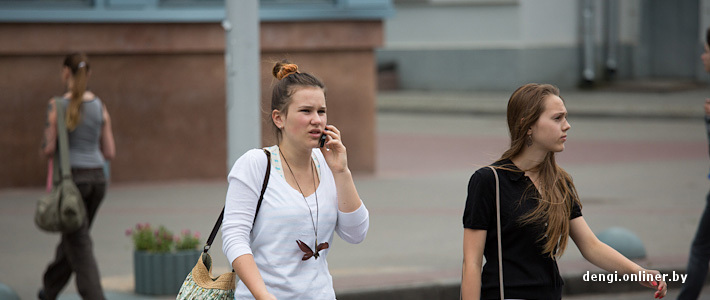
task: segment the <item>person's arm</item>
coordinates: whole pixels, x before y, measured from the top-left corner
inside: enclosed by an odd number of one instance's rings
[[[623,274],[636,274],[641,271],[645,271],[646,273],[655,275],[661,273],[656,270],[648,270],[643,268],[622,255],[617,251],[599,240],[589,227],[583,217],[578,217],[570,221],[570,236],[573,240],[585,259],[596,266],[609,272],[617,271]],[[655,297],[660,298],[665,297],[667,290],[666,282],[662,280],[660,281],[644,281],[638,282],[642,285],[656,290]]]
[[[223,251],[240,279],[256,299],[276,299],[268,291],[253,257],[250,238],[257,205],[266,171],[267,163],[263,150],[251,150],[238,158],[228,176],[229,183],[226,196],[222,228]]]
[[[340,132],[334,125],[327,125],[325,133],[328,135],[328,139],[324,147],[320,149],[332,173],[336,187],[336,191],[338,202],[338,219],[336,231],[341,238],[349,243],[356,244],[365,240],[369,226],[369,213],[359,196],[353,180],[352,174],[347,165],[347,156],[346,149],[341,140]]]
[[[41,154],[47,158],[51,158],[56,150],[57,128],[57,117],[56,112],[55,101],[53,98],[49,100],[47,111],[47,118],[45,126],[44,135],[43,141],[41,149]]]
[[[103,123],[101,135],[100,145],[101,151],[105,159],[111,161],[115,156],[115,148],[114,137],[112,131],[111,119],[109,114],[104,104],[103,106]]]
[[[471,177],[468,184],[466,202],[462,219],[464,228],[462,281],[461,290],[462,298],[467,300],[474,299],[480,299],[481,295],[482,275],[482,263],[488,229],[492,226],[496,228],[495,191],[495,178],[493,172],[488,168],[482,168],[475,172]]]
[[[232,266],[239,278],[245,285],[257,300],[268,299],[276,299],[276,297],[269,293],[252,255],[250,254],[245,254],[240,256],[232,262]]]
[[[483,253],[485,246],[485,242],[487,231],[483,230],[472,229],[464,228],[463,249],[463,264],[461,290],[462,299],[467,300],[476,300],[480,299],[481,287],[481,277]]]
[[[333,174],[336,186],[338,199],[338,210],[345,213],[350,213],[359,209],[362,204],[354,183],[351,172],[348,167],[346,149],[341,140],[341,133],[334,125],[327,125],[325,133],[328,135],[328,139],[321,151]]]

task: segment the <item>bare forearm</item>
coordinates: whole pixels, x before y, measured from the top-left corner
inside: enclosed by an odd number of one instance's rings
[[[333,174],[336,186],[338,199],[338,209],[342,212],[348,213],[357,210],[362,204],[362,202],[357,191],[353,180],[352,175],[349,169],[345,169],[344,171]]]
[[[106,160],[112,160],[115,156],[115,145],[114,138],[112,130],[112,125],[111,118],[104,105],[103,110],[104,123],[102,127],[101,142],[101,150],[103,155]]]
[[[111,160],[115,157],[115,146],[114,141],[112,136],[105,136],[103,137],[102,138],[101,147],[101,151],[105,159],[110,161]]]
[[[53,155],[56,150],[57,129],[57,125],[56,112],[54,108],[54,101],[50,100],[48,107],[43,139],[41,150],[43,155],[49,158]]]
[[[45,130],[42,146],[42,153],[45,157],[49,158],[53,155],[56,150],[56,129],[50,128],[52,127],[46,127]]]
[[[481,274],[483,262],[483,256],[485,241],[487,234],[487,230],[478,230],[466,228],[464,229],[463,248],[464,257],[462,275],[462,287],[461,291],[463,299],[469,300],[473,299],[478,300],[481,296]]]
[[[597,241],[591,248],[582,253],[587,260],[596,266],[609,272],[617,271],[623,274],[627,274],[636,273],[644,269],[621,254],[617,251],[601,241]]]
[[[238,257],[232,262],[232,266],[240,279],[246,286],[256,299],[267,299],[268,292],[252,255],[250,254],[246,254]]]
[[[462,298],[464,300],[480,300],[481,282],[481,267],[473,265],[467,267],[464,263],[463,270],[463,275],[461,288]]]

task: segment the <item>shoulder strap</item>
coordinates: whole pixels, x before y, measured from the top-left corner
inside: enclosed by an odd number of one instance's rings
[[[253,223],[254,223],[258,214],[269,179],[271,166],[270,153],[268,150],[264,149],[264,151],[267,157],[267,166],[262,188],[255,213]],[[224,206],[220,214],[204,247],[204,253],[207,253],[211,246],[222,223],[224,214]]]
[[[253,224],[254,224],[262,203],[263,197],[269,181],[271,165],[271,160],[270,158],[271,154],[268,150],[264,149],[262,150],[266,153],[267,161],[267,166],[265,175],[259,200],[258,201],[254,217]]]
[[[503,275],[502,254],[502,245],[501,219],[500,208],[500,187],[499,178],[497,172],[494,167],[488,166],[493,172],[495,178],[496,184],[496,209],[497,219],[496,217],[497,225],[497,233],[498,255],[499,280],[500,295],[501,299],[505,299],[504,294]]]
[[[59,156],[62,179],[72,179],[69,160],[68,135],[65,120],[65,111],[63,106],[61,102],[62,97],[55,97],[55,109],[57,117],[57,129],[59,145]]]

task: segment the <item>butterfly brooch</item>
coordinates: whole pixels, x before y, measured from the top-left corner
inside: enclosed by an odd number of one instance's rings
[[[313,257],[316,259],[320,256],[319,253],[321,250],[328,249],[330,245],[326,242],[317,245],[315,253],[313,251],[307,244],[300,240],[298,240],[296,241],[300,249],[305,253],[302,258],[303,261],[307,260]]]

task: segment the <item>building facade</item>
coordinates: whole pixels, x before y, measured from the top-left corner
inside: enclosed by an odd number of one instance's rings
[[[703,51],[705,30],[710,24],[710,0],[682,0],[674,1],[652,0],[534,0],[395,0],[396,15],[385,21],[385,46],[376,53],[380,67],[389,70],[396,69],[399,88],[427,90],[507,90],[528,82],[549,82],[564,88],[576,87],[581,84],[633,80],[707,81],[698,57]]]
[[[223,178],[227,173],[225,90],[225,32],[221,25],[225,15],[223,0],[0,0],[0,101],[3,105],[0,118],[0,187],[41,186],[46,179],[46,162],[39,155],[48,99],[64,92],[60,77],[63,57],[70,52],[83,51],[89,55],[92,69],[89,88],[101,97],[111,114],[118,154],[110,166],[113,182],[124,182]],[[354,172],[373,172],[375,165],[375,116],[376,60],[374,52],[383,42],[383,19],[394,12],[389,0],[293,0],[289,1],[261,0],[260,7],[261,88],[263,119],[267,119],[273,80],[270,69],[276,61],[286,58],[298,63],[303,71],[315,73],[328,85],[329,121],[343,130],[349,153],[351,168]],[[263,145],[273,144],[275,140],[265,120],[262,126]]]

